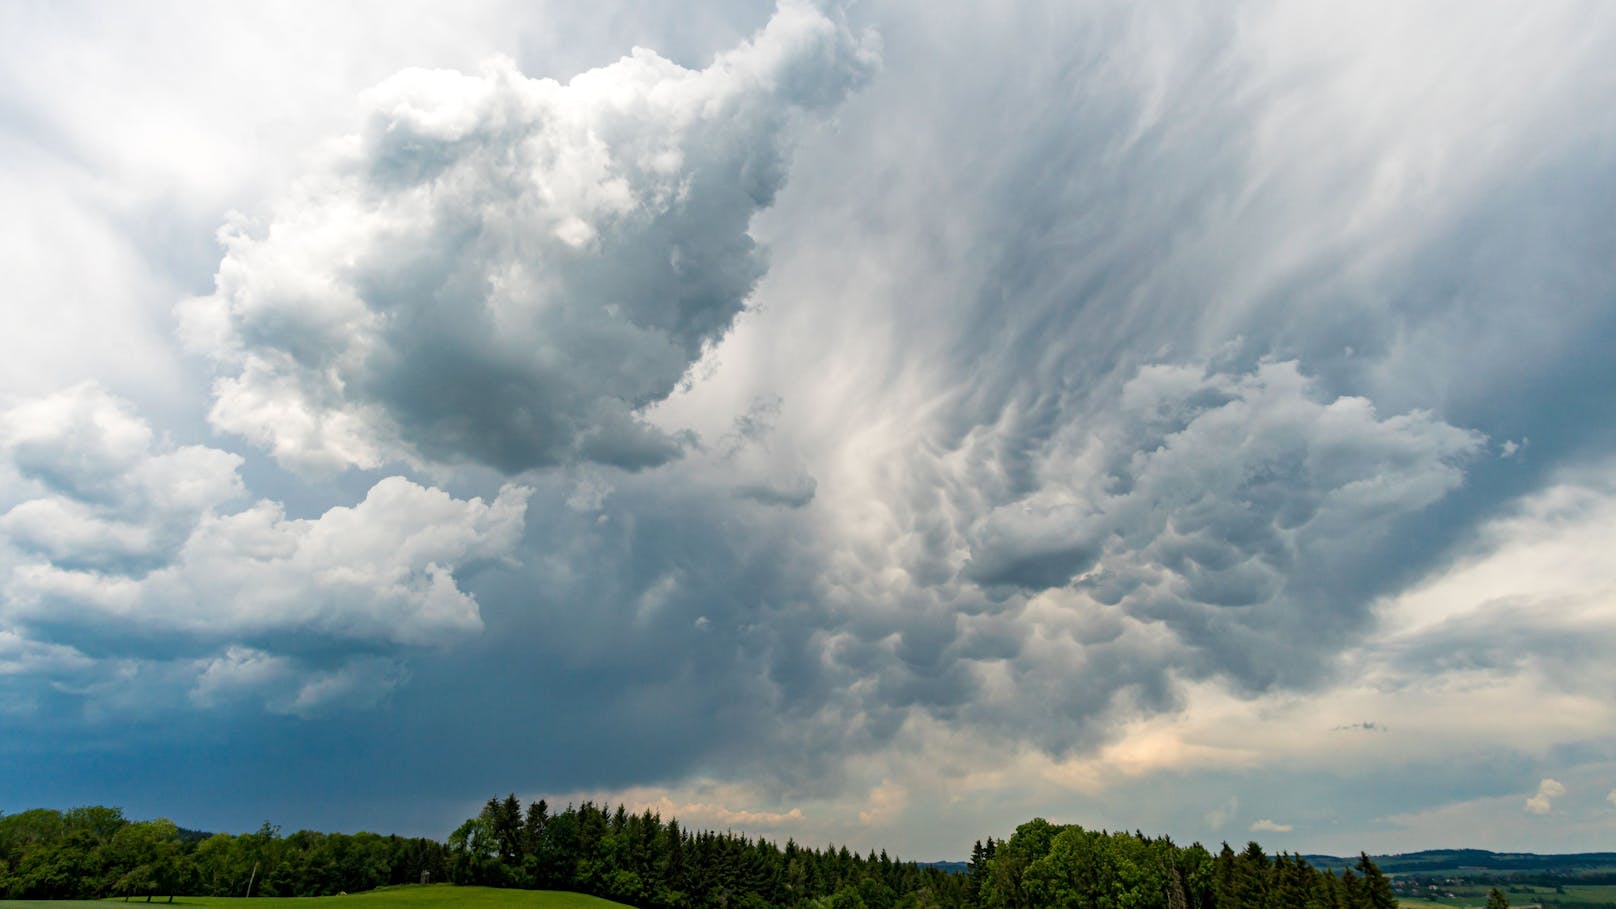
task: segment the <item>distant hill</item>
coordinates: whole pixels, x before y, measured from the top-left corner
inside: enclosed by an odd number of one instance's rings
[[[935,868],[950,873],[965,873],[969,871],[969,863],[962,861],[934,861],[930,862],[918,862],[919,867]]]
[[[1382,871],[1390,875],[1477,877],[1561,878],[1591,882],[1616,882],[1616,853],[1610,852],[1564,854],[1500,853],[1476,849],[1449,849],[1371,856]],[[1323,855],[1304,855],[1304,859],[1317,868],[1340,871],[1355,864],[1358,858]]]

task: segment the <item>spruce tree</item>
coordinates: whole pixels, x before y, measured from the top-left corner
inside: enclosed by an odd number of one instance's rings
[[[498,845],[500,859],[509,869],[516,870],[521,867],[523,858],[522,837],[523,828],[521,803],[512,792],[498,805],[494,831]]]
[[[1363,892],[1366,903],[1371,909],[1395,909],[1397,902],[1389,881],[1372,861],[1367,854],[1361,852],[1359,861],[1356,866],[1363,882]]]
[[[1238,903],[1236,880],[1236,857],[1230,845],[1225,841],[1215,861],[1214,878],[1214,904],[1219,907],[1234,907]]]

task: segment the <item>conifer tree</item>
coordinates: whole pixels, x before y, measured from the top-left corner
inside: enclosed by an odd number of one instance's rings
[[[1216,859],[1214,877],[1214,903],[1220,907],[1234,907],[1237,903],[1236,868],[1236,857],[1229,844],[1225,841]]]
[[[1356,868],[1363,881],[1363,893],[1366,904],[1371,909],[1395,909],[1397,902],[1389,881],[1368,856],[1366,852],[1361,852]]]
[[[537,858],[542,847],[546,827],[549,820],[548,805],[542,798],[528,805],[522,828],[523,851],[526,857]]]

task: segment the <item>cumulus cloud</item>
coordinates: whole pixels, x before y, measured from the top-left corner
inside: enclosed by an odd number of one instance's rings
[[[1606,800],[1611,803],[1612,807],[1616,809],[1616,788],[1614,788],[1606,795]]]
[[[1553,809],[1553,800],[1566,794],[1566,787],[1556,780],[1549,778],[1543,778],[1540,783],[1535,794],[1527,798],[1525,802],[1525,810],[1529,813],[1536,815],[1548,815]]]
[[[82,558],[19,559],[4,586],[14,616],[26,620],[124,622],[144,628],[216,636],[302,630],[346,638],[409,644],[429,644],[482,629],[476,602],[458,587],[452,573],[458,564],[505,555],[520,537],[526,493],[522,487],[506,487],[493,502],[458,499],[395,476],[378,482],[357,506],[332,508],[318,519],[288,519],[281,505],[266,500],[234,514],[202,514],[169,563],[142,573],[80,567],[97,553]]]
[[[312,520],[288,518],[282,505],[266,500],[244,504],[237,455],[201,446],[178,446],[159,439],[128,404],[91,385],[19,403],[0,416],[0,489],[0,629],[7,663],[28,666],[80,661],[78,651],[30,640],[30,629],[45,625],[98,639],[123,633],[179,635],[216,643],[264,636],[368,642],[371,646],[440,644],[482,629],[478,603],[455,580],[454,571],[481,561],[506,558],[521,538],[529,488],[506,485],[493,501],[462,500],[397,476],[381,480],[354,507],[334,507]],[[400,676],[391,663],[363,658],[303,678],[294,659],[239,647],[199,668],[198,702],[211,702],[227,691],[297,682],[296,691],[276,701],[285,712],[303,713]],[[128,647],[103,641],[97,649]]]
[[[0,676],[51,675],[59,674],[64,670],[77,670],[85,668],[93,662],[74,648],[29,639],[14,631],[0,628]]]
[[[212,423],[269,448],[283,464],[374,467],[396,459],[480,462],[507,471],[580,460],[638,469],[677,457],[689,439],[651,427],[639,413],[674,390],[691,365],[730,328],[765,266],[748,229],[753,215],[771,204],[786,178],[789,133],[799,111],[829,108],[863,80],[875,64],[876,47],[807,3],[787,0],[759,35],[692,71],[644,49],[566,82],[526,78],[508,61],[491,62],[478,74],[407,69],[365,93],[362,126],[261,225],[228,227],[214,293],[181,306],[182,335],[219,365]]]
[[[375,656],[351,658],[335,668],[323,669],[308,666],[295,658],[235,644],[219,654],[198,662],[195,681],[188,695],[193,704],[207,709],[242,700],[261,702],[269,712],[308,717],[336,708],[359,709],[374,706],[405,680],[407,672],[399,660]]]
[[[1209,829],[1215,832],[1221,830],[1238,812],[1239,801],[1237,797],[1231,796],[1228,801],[1213,808],[1204,815],[1203,819]]]
[[[884,780],[871,791],[867,799],[867,807],[858,811],[857,816],[860,823],[866,825],[879,825],[889,823],[901,814],[908,801],[908,788],[901,784],[890,780]]]
[[[245,494],[237,473],[242,460],[234,454],[201,446],[160,445],[148,425],[125,403],[93,384],[81,384],[64,391],[18,403],[0,416],[0,468],[10,480],[0,492],[0,534],[17,549],[55,564],[91,569],[134,570],[170,558],[203,514]]]
[[[1267,832],[1288,833],[1294,830],[1294,825],[1280,823],[1271,819],[1263,818],[1251,824],[1249,829],[1253,832]]]
[[[806,814],[800,807],[768,808],[759,806],[760,793],[743,784],[721,783],[708,779],[696,779],[672,789],[642,786],[606,791],[585,791],[549,794],[545,796],[551,803],[573,803],[588,801],[609,805],[621,804],[634,813],[652,812],[666,819],[675,818],[687,828],[699,825],[714,828],[752,831],[777,831],[788,836],[805,820]]]
[[[648,807],[669,817],[675,817],[685,820],[687,824],[709,824],[714,826],[752,828],[778,828],[787,827],[803,820],[804,815],[800,809],[794,808],[784,811],[762,811],[730,808],[720,805],[701,803],[676,803],[665,797],[652,803]]]
[[[602,477],[594,475],[586,475],[578,479],[565,503],[567,508],[575,512],[584,513],[592,513],[600,511],[604,503],[613,491],[612,485]]]

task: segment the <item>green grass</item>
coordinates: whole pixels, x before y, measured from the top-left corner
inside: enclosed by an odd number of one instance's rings
[[[394,887],[342,896],[294,898],[175,897],[173,906],[214,907],[237,909],[433,909],[440,907],[509,907],[516,909],[620,909],[624,905],[595,897],[560,891],[536,891],[457,886],[439,884]],[[3,909],[52,909],[68,904],[60,901],[3,901]],[[122,899],[72,904],[82,906],[122,904]],[[165,896],[153,897],[152,906],[167,905]],[[130,898],[129,906],[144,905],[144,898]]]
[[[1495,885],[1502,890],[1512,907],[1540,905],[1547,909],[1616,909],[1616,885],[1566,885],[1563,893],[1557,893],[1553,887],[1522,885],[1462,884],[1449,887],[1456,897],[1432,899],[1399,898],[1399,905],[1405,909],[1450,909],[1454,907],[1485,907],[1489,890]]]

